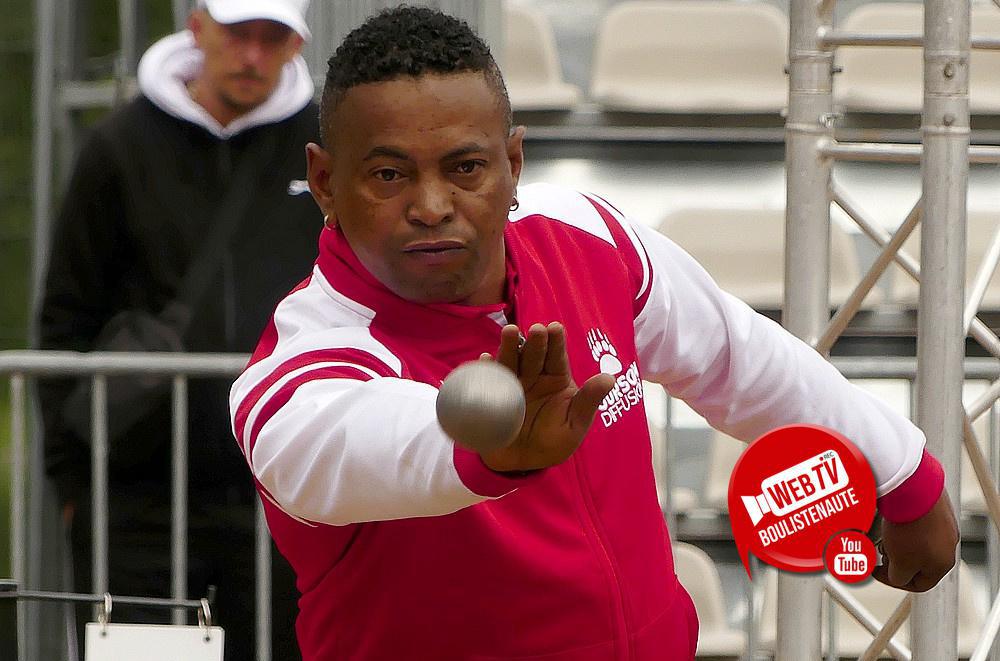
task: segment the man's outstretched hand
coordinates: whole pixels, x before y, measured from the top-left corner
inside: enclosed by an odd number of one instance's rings
[[[909,523],[893,523],[884,519],[882,525],[882,545],[885,563],[874,570],[873,577],[885,584],[912,592],[924,592],[935,586],[954,566],[956,558],[956,547],[959,541],[959,532],[951,502],[946,491],[942,491],[940,498],[927,514]]]
[[[536,323],[528,331],[523,347],[519,347],[521,335],[517,326],[507,325],[502,329],[500,345],[495,360],[512,371],[518,378],[525,392],[525,418],[519,435],[509,446],[481,455],[483,461],[490,469],[500,472],[536,470],[558,464],[569,458],[582,442],[593,421],[598,406],[614,385],[614,377],[606,374],[594,375],[578,388],[571,376],[563,326],[556,321],[545,326]],[[487,353],[481,359],[493,360]]]

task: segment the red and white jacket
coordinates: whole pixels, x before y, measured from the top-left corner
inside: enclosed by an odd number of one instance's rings
[[[785,423],[810,422],[834,428],[853,440],[869,458],[881,497],[907,481],[906,515],[923,514],[941,493],[931,459],[922,462],[924,437],[916,427],[847,381],[813,350],[717,287],[697,263],[667,238],[626,220],[602,199],[551,185],[535,184],[518,189],[519,206],[506,231],[508,301],[494,306],[420,305],[398,298],[364,269],[339,231],[325,230],[313,274],[279,304],[248,368],[232,387],[233,429],[259,485],[273,538],[296,572],[301,596],[297,632],[305,660],[498,659],[591,660],[693,658],[697,633],[695,611],[674,573],[669,538],[656,497],[641,379],[657,382],[705,416],[713,426],[747,441]],[[436,421],[435,400],[441,380],[460,363],[496,350],[502,325],[557,321],[564,323],[573,375],[579,384],[600,370],[618,376],[580,449],[563,464],[522,477],[494,473],[474,454],[452,444]]]

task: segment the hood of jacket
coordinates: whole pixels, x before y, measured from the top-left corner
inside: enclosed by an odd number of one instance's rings
[[[277,86],[268,99],[252,111],[223,126],[202,107],[192,99],[187,89],[187,83],[196,77],[203,65],[204,55],[197,47],[192,32],[185,30],[160,39],[148,49],[140,61],[138,68],[138,86],[143,95],[165,112],[180,119],[199,125],[220,139],[226,139],[252,127],[282,121],[303,109],[313,97],[314,85],[303,57],[299,55],[284,66]]]

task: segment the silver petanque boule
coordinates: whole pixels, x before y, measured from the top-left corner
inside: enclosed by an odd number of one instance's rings
[[[457,443],[468,449],[480,453],[489,452],[506,446],[515,439],[523,423],[525,411],[525,401],[522,386],[512,372],[498,363],[480,360],[466,363],[453,370],[445,379],[440,388],[436,405],[438,420],[445,432]]]

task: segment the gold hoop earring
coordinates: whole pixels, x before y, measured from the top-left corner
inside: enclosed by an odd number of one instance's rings
[[[331,220],[330,214],[324,214],[324,226],[328,229],[334,229],[337,225],[336,220]]]
[[[514,211],[518,209],[519,207],[519,202],[515,196],[511,205],[510,206],[510,211]]]

